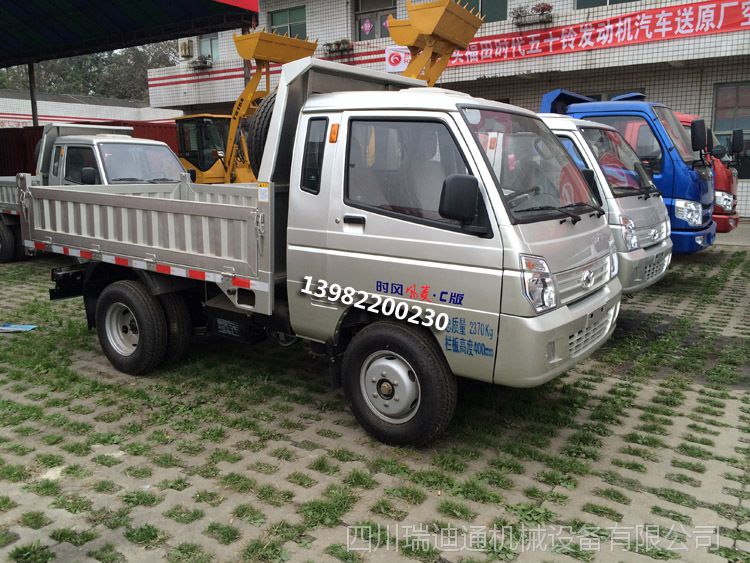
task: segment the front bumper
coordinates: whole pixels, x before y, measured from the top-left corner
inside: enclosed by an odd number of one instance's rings
[[[671,260],[672,249],[673,245],[671,239],[667,238],[662,242],[645,249],[641,248],[628,252],[618,252],[619,274],[623,293],[629,293],[639,291],[653,284],[663,277]]]
[[[686,230],[672,231],[673,253],[693,253],[709,247],[713,244],[717,229],[716,223],[712,220],[708,226],[700,230],[690,231]]]
[[[593,294],[577,302],[536,317],[522,317],[500,314],[498,353],[496,357],[494,384],[523,388],[542,385],[586,358],[603,344],[613,332],[620,305],[621,285],[619,278],[615,278]]]
[[[717,226],[716,231],[718,233],[727,233],[732,231],[739,225],[740,219],[739,213],[735,210],[731,215],[714,213],[713,217],[712,217]]]

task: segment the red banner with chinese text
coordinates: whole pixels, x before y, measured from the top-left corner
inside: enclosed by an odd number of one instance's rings
[[[652,9],[630,13],[590,22],[583,22],[571,25],[477,38],[471,43],[466,51],[456,51],[448,66],[462,66],[576,52],[721,33],[747,31],[750,43],[750,0],[725,0],[703,2]]]
[[[237,7],[257,13],[259,10],[259,0],[213,0],[216,2],[225,4]]]

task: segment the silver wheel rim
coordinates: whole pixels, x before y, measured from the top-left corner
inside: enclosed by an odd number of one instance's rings
[[[137,321],[131,310],[124,304],[118,302],[110,305],[106,313],[105,320],[105,329],[108,340],[117,353],[123,356],[129,356],[133,354],[138,346],[139,338],[139,330]]]
[[[421,402],[421,388],[415,371],[409,363],[400,355],[390,351],[382,350],[372,354],[363,362],[360,374],[360,388],[368,408],[381,419],[393,424],[403,424],[415,417]]]

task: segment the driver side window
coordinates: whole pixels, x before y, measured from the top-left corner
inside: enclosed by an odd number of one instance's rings
[[[65,168],[65,180],[77,184],[82,184],[82,169],[88,167],[96,169],[96,179],[95,183],[101,183],[97,165],[92,147],[81,147],[69,146],[66,151]]]
[[[467,168],[460,151],[446,125],[441,122],[434,121],[351,120],[350,124],[345,199],[348,204],[357,207],[372,208],[392,214],[460,227],[459,222],[444,218],[438,213],[443,184],[446,177],[453,174],[467,174]]]

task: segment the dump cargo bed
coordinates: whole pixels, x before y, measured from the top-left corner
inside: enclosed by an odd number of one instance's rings
[[[185,277],[254,290],[254,305],[245,308],[270,315],[272,302],[271,239],[269,208],[272,192],[267,184],[198,185],[186,181],[167,184],[139,184],[51,187],[29,186],[30,176],[19,176],[19,191],[24,194],[23,233],[26,246],[38,250],[66,254],[164,274]]]

